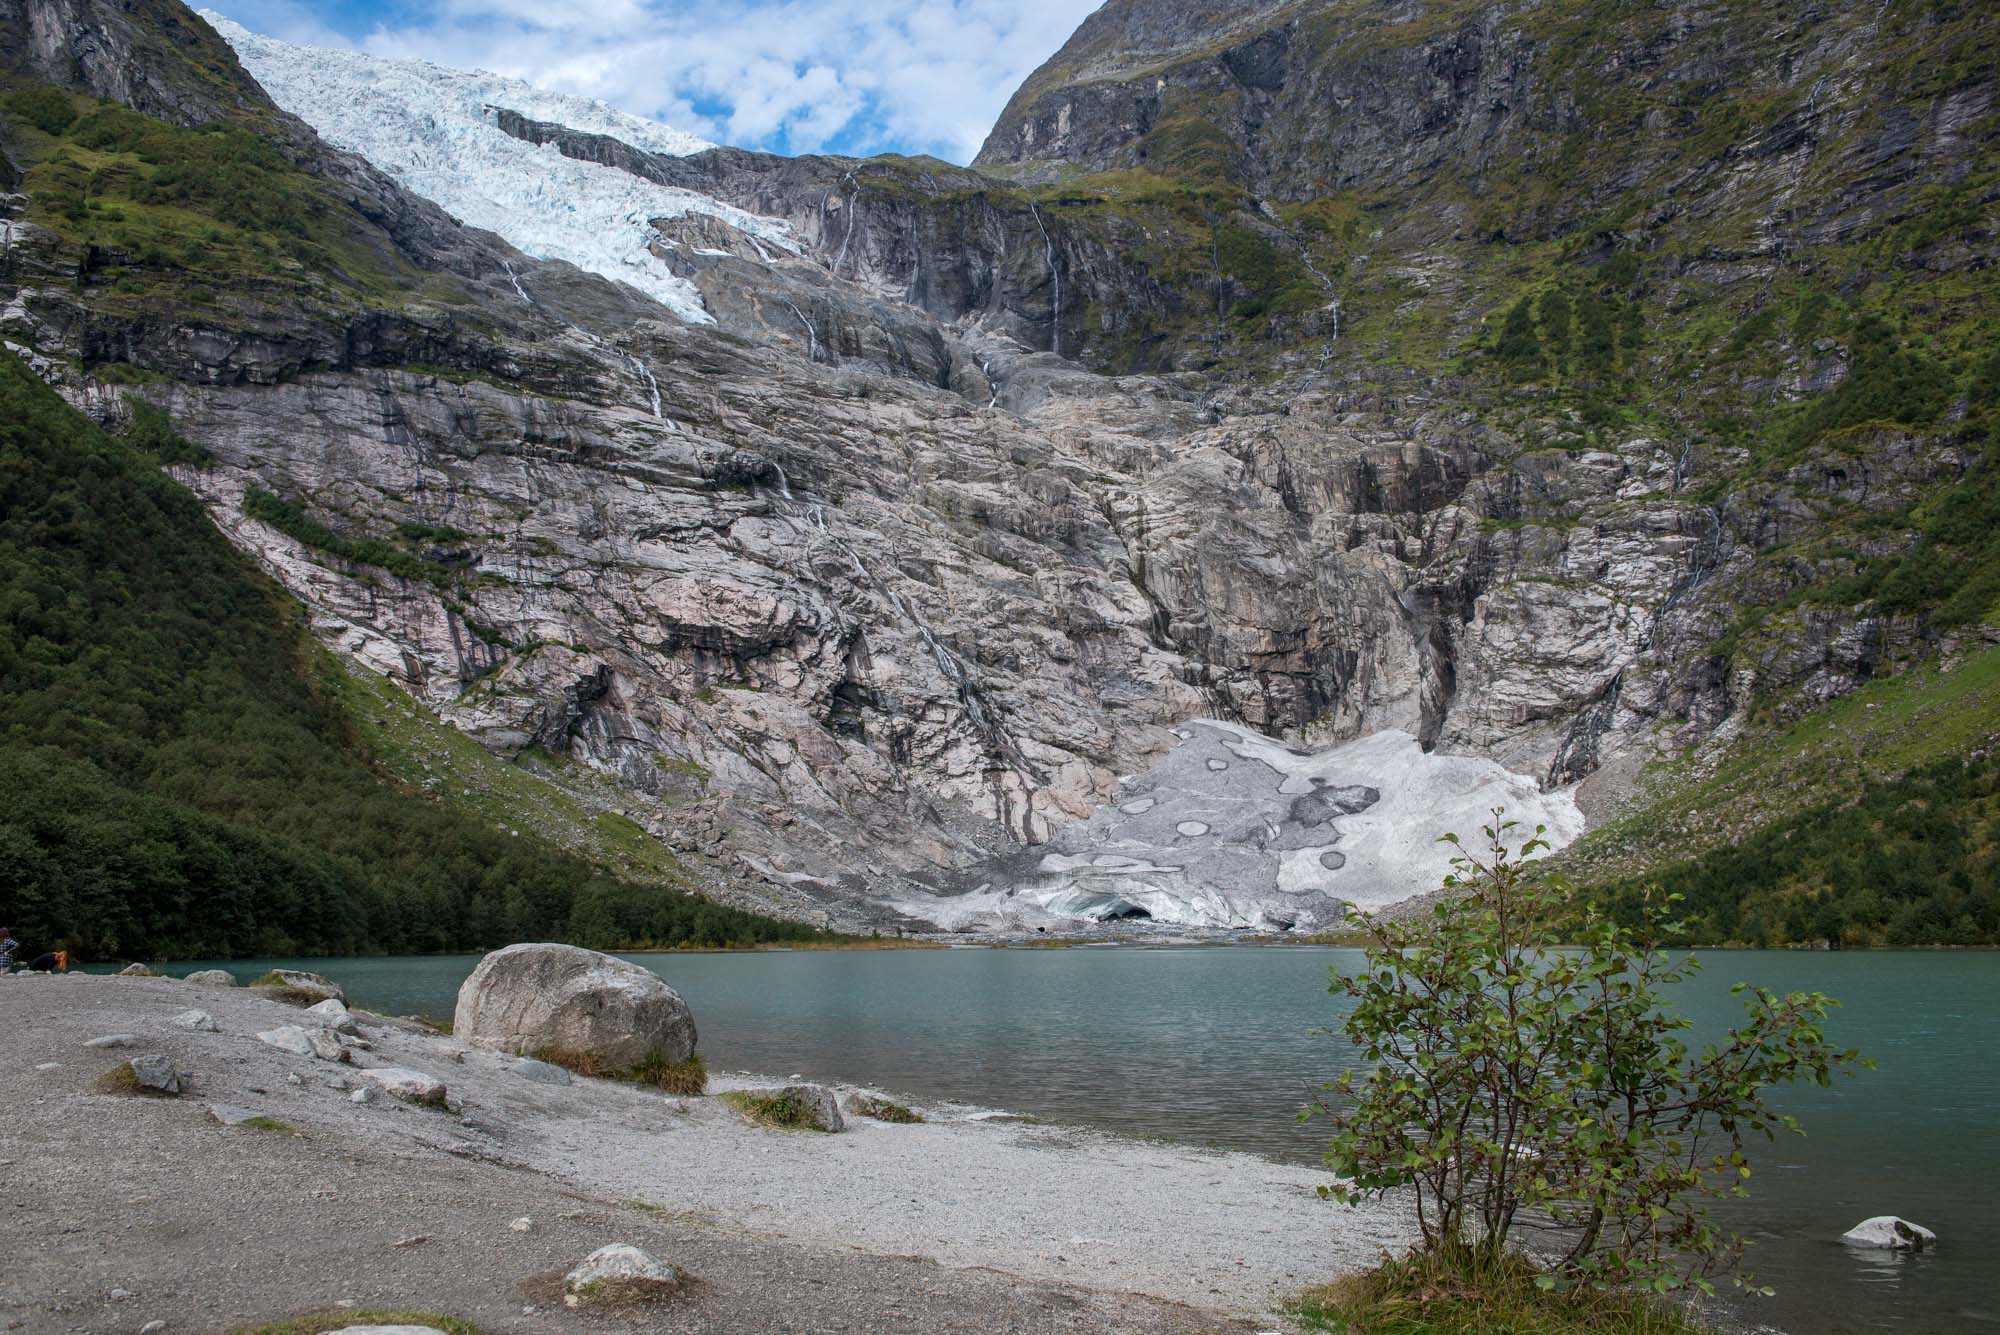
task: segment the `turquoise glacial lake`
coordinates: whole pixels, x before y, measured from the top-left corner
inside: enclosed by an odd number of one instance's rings
[[[1293,1115],[1351,1057],[1342,1040],[1314,1033],[1339,1024],[1341,1004],[1325,992],[1328,964],[1357,953],[1318,948],[1126,947],[630,956],[679,990],[697,1015],[701,1049],[713,1068],[869,1084],[922,1100],[948,1100],[1151,1137],[1317,1162],[1323,1132]],[[1823,990],[1842,1000],[1830,1035],[1875,1057],[1880,1067],[1826,1089],[1791,1090],[1783,1100],[1809,1134],[1782,1138],[1753,1157],[1752,1199],[1719,1205],[1719,1216],[1749,1240],[1747,1268],[1778,1296],[1736,1300],[1745,1322],[1801,1335],[2000,1330],[2000,953],[1713,953],[1679,999],[1704,1032],[1716,1032],[1741,1013],[1728,985],[1743,980],[1780,990]],[[227,966],[243,981],[272,966],[308,967],[343,981],[356,1004],[385,1012],[448,1015],[476,956],[185,962],[167,972]],[[1913,1258],[1847,1249],[1836,1240],[1855,1221],[1896,1213],[1936,1230],[1937,1252]]]

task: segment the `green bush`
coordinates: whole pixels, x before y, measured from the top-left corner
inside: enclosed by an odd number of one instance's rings
[[[1548,847],[1539,830],[1514,853],[1506,845],[1513,826],[1496,809],[1483,859],[1461,853],[1429,917],[1408,924],[1355,914],[1367,942],[1360,970],[1333,969],[1332,991],[1353,1002],[1341,1030],[1372,1065],[1331,1082],[1321,1111],[1334,1127],[1326,1162],[1341,1178],[1325,1195],[1352,1204],[1393,1191],[1413,1194],[1424,1256],[1448,1267],[1491,1270],[1521,1259],[1508,1243],[1529,1225],[1557,1229],[1561,1242],[1536,1282],[1544,1288],[1640,1284],[1662,1293],[1684,1281],[1709,1291],[1707,1272],[1733,1263],[1737,1243],[1710,1225],[1701,1206],[1710,1197],[1744,1194],[1749,1139],[1799,1128],[1770,1101],[1770,1090],[1803,1079],[1824,1085],[1859,1059],[1828,1044],[1821,1025],[1833,1002],[1818,993],[1777,994],[1741,986],[1746,1022],[1694,1053],[1683,1036],[1692,1023],[1669,1010],[1664,991],[1689,977],[1698,965],[1652,948],[1666,914],[1649,910],[1638,932],[1575,903],[1563,882],[1528,873],[1522,860]],[[1577,921],[1579,950],[1558,952],[1552,922]]]
[[[4,105],[8,112],[47,134],[60,136],[66,132],[78,117],[70,94],[54,87],[44,85],[14,91],[6,96]]]

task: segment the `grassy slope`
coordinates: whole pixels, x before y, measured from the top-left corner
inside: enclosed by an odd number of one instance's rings
[[[603,945],[744,943],[816,935],[689,896],[674,861],[627,823],[491,758],[375,685],[336,671],[306,633],[301,609],[223,540],[194,500],[129,443],[104,436],[8,354],[0,355],[0,901],[23,941],[104,956],[450,949],[556,937]],[[438,776],[440,801],[398,780],[415,766]]]
[[[1766,944],[1822,938],[1849,945],[2000,944],[2000,766],[1989,753],[2000,736],[2000,647],[1986,649],[1948,671],[1932,665],[1876,682],[1787,726],[1759,727],[1733,745],[1656,769],[1637,800],[1562,856],[1566,871],[1600,893],[1629,905],[1646,884],[1684,895],[1690,941]]]

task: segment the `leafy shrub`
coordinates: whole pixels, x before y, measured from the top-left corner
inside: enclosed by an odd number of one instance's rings
[[[150,454],[163,465],[184,464],[204,466],[213,460],[208,450],[189,441],[176,430],[165,412],[142,399],[127,395],[126,401],[132,418],[123,438],[135,448]]]
[[[1744,1194],[1749,1137],[1799,1128],[1771,1104],[1768,1090],[1803,1079],[1824,1085],[1859,1059],[1828,1044],[1821,1025],[1833,1002],[1819,993],[1778,994],[1743,987],[1746,1022],[1695,1053],[1682,1036],[1692,1022],[1669,1011],[1662,990],[1689,978],[1698,965],[1652,948],[1665,911],[1648,912],[1639,934],[1585,907],[1578,916],[1580,950],[1558,952],[1547,925],[1577,911],[1565,884],[1528,873],[1522,860],[1549,847],[1539,831],[1511,854],[1506,842],[1513,825],[1495,811],[1483,860],[1461,853],[1429,918],[1409,924],[1354,915],[1367,940],[1364,968],[1346,974],[1336,964],[1331,990],[1354,1002],[1341,1030],[1374,1065],[1332,1081],[1322,1109],[1335,1133],[1325,1161],[1342,1179],[1324,1193],[1347,1204],[1412,1188],[1425,1257],[1482,1271],[1505,1264],[1516,1228],[1554,1228],[1566,1251],[1536,1282],[1550,1289],[1588,1282],[1641,1283],[1662,1292],[1684,1279],[1708,1292],[1707,1272],[1733,1264],[1738,1244],[1706,1221],[1705,1198]]]
[[[45,133],[59,136],[65,133],[78,117],[70,94],[52,86],[43,85],[13,91],[6,96],[4,104],[8,112]]]
[[[781,1129],[817,1129],[807,1109],[795,1100],[782,1094],[762,1094],[741,1090],[724,1092],[720,1097],[743,1113],[749,1119],[760,1124]]]

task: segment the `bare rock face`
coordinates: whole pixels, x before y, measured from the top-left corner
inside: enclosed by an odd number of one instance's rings
[[[607,1073],[626,1070],[650,1059],[679,1063],[693,1054],[697,1035],[693,1016],[677,993],[650,971],[597,952],[559,944],[518,944],[487,954],[462,986],[455,1011],[453,1035],[473,1044],[520,1053],[555,1052],[572,1059],[588,1059]]]

